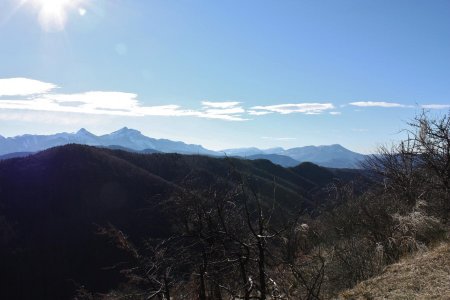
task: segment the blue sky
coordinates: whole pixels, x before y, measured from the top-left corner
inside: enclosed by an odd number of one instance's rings
[[[8,136],[31,133],[47,134],[63,131],[73,132],[83,127],[96,134],[108,133],[124,126],[135,128],[152,137],[173,139],[200,144],[212,149],[253,146],[267,148],[276,146],[289,147],[340,143],[347,148],[361,152],[372,152],[378,146],[398,139],[404,125],[425,107],[434,115],[448,113],[450,105],[450,0],[345,1],[274,1],[257,0],[235,1],[71,0],[1,0],[0,5],[0,135]]]

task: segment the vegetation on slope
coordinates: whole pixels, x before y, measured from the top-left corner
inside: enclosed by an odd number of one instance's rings
[[[366,281],[360,283],[350,290],[341,293],[339,299],[445,299],[450,298],[450,243],[443,243],[428,251],[419,253],[410,257],[403,259],[399,262],[386,267],[380,275]]]

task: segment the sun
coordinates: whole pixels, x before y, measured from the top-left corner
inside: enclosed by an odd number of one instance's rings
[[[64,10],[64,9],[70,2],[70,0],[34,0],[37,4],[41,6],[42,10],[43,10],[49,13],[59,13]]]
[[[31,0],[38,10],[39,14],[39,21],[42,27],[47,30],[52,31],[56,30],[58,31],[64,29],[67,19],[67,15],[69,10],[75,8],[79,10],[83,8],[79,7],[81,0]],[[83,10],[84,14],[85,12],[84,8]]]

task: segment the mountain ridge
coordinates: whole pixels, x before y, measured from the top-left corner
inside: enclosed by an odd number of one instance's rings
[[[292,161],[297,161],[299,164],[303,162],[311,162],[325,167],[338,168],[359,168],[359,164],[368,156],[347,149],[339,144],[334,144],[330,145],[310,146],[297,147],[286,149],[280,147],[261,150],[255,147],[247,148],[227,149],[222,151],[228,155],[252,159],[268,159],[275,163],[288,167],[294,166]]]
[[[338,144],[329,145],[297,147],[286,149],[279,147],[264,149],[253,147],[224,149],[219,151],[210,150],[200,145],[185,143],[181,141],[174,141],[167,139],[158,139],[146,136],[138,130],[124,127],[108,134],[96,135],[83,128],[73,133],[64,132],[48,135],[40,135],[26,134],[7,138],[0,136],[0,160],[3,156],[10,157],[14,153],[33,153],[54,147],[73,143],[93,146],[108,147],[122,147],[136,152],[153,150],[157,152],[187,154],[193,154],[213,156],[225,156],[240,157],[248,159],[266,159],[284,167],[291,167],[304,162],[311,162],[325,167],[338,168],[358,168],[360,162],[364,160],[366,156],[349,150]]]

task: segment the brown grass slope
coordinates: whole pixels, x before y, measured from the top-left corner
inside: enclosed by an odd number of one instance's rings
[[[344,292],[339,296],[339,299],[450,299],[450,242],[440,244],[440,245],[424,253],[419,254],[406,258],[395,264],[388,266],[381,275],[360,283],[352,289]]]

